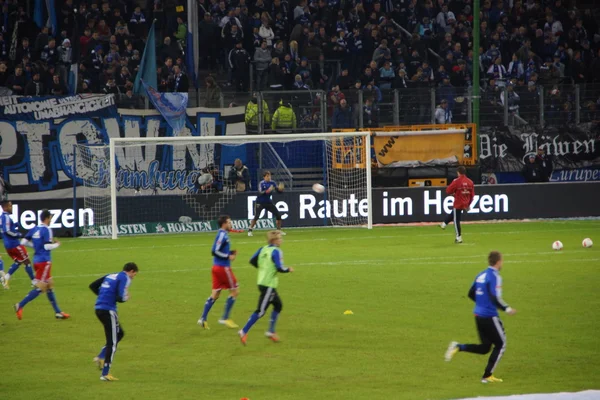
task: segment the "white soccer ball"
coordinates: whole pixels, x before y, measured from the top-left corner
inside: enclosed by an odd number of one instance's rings
[[[589,238],[584,238],[582,242],[582,246],[585,248],[589,248],[592,247],[593,243],[593,241]]]
[[[312,186],[313,191],[320,194],[325,192],[325,188],[322,184],[316,183]]]
[[[558,241],[554,241],[552,245],[552,248],[557,251],[559,251],[563,249],[563,245],[562,242]]]

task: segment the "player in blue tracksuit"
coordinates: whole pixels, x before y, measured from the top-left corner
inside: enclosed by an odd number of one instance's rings
[[[62,312],[58,306],[53,290],[54,285],[51,273],[52,262],[51,261],[51,251],[59,247],[60,243],[53,239],[53,233],[49,226],[52,214],[47,210],[43,210],[40,214],[40,219],[42,223],[27,233],[25,237],[21,240],[21,244],[34,248],[35,252],[33,260],[35,272],[36,288],[29,292],[27,296],[19,303],[15,304],[14,308],[18,319],[21,320],[24,306],[39,296],[40,293],[46,293],[48,298],[54,309],[56,319],[66,319],[71,318],[69,314]]]
[[[117,302],[123,303],[129,299],[128,289],[132,280],[138,274],[138,266],[132,262],[128,262],[123,268],[121,272],[107,275],[91,283],[89,287],[97,296],[95,307],[96,316],[103,325],[106,339],[106,343],[98,355],[94,360],[102,370],[101,380],[106,381],[113,381],[118,380],[109,373],[110,369],[117,347],[118,342],[123,338],[124,332],[119,322],[117,311]]]
[[[0,216],[0,233],[2,234],[4,246],[8,255],[14,262],[9,269],[8,273],[4,274],[2,263],[0,259],[0,282],[7,290],[9,287],[9,281],[12,275],[14,274],[21,264],[25,264],[25,269],[33,284],[35,284],[33,270],[26,248],[20,242],[22,235],[18,229],[18,224],[14,222],[10,215],[12,212],[12,202],[8,201],[3,201],[1,205],[3,213]]]
[[[505,330],[499,318],[498,309],[505,311],[509,315],[513,315],[517,312],[502,300],[502,279],[499,273],[502,268],[503,260],[501,253],[493,250],[488,257],[489,267],[478,274],[467,295],[475,302],[474,311],[477,329],[481,340],[481,344],[460,344],[456,342],[451,342],[446,353],[446,361],[450,361],[457,352],[469,352],[479,354],[487,354],[490,350],[494,346],[482,378],[483,383],[503,382],[492,375],[505,350],[506,344]]]
[[[279,194],[283,192],[284,187],[283,183],[277,184],[271,180],[272,176],[268,170],[263,173],[263,179],[259,184],[259,194],[256,199],[254,217],[248,230],[248,236],[253,236],[253,230],[263,210],[270,212],[274,215],[276,219],[277,228],[280,232],[282,236],[286,234],[281,229],[281,223],[282,219],[280,213],[277,209],[272,200],[272,195],[276,190]]]

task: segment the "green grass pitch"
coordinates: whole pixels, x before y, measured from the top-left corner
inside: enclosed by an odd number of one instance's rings
[[[280,276],[280,293],[284,305],[277,329],[283,341],[274,345],[263,336],[270,312],[250,332],[247,348],[240,345],[236,332],[217,324],[225,301],[221,297],[209,315],[210,330],[205,331],[196,324],[210,290],[211,245],[215,234],[124,237],[118,240],[66,240],[54,253],[53,273],[59,305],[73,317],[67,321],[55,320],[48,299],[40,297],[25,308],[23,321],[17,320],[11,307],[30,290],[23,270],[18,271],[9,290],[0,292],[0,399],[31,399],[241,399],[447,399],[473,396],[574,391],[600,388],[600,221],[556,221],[546,222],[464,225],[464,245],[455,245],[452,226],[444,232],[437,227],[385,227],[372,229],[290,229],[283,245],[286,264],[296,267],[296,272]],[[485,268],[487,252],[496,249],[504,253],[504,299],[519,312],[513,317],[502,315],[507,332],[507,350],[495,374],[505,382],[486,386],[478,381],[488,358],[460,352],[450,364],[442,360],[448,341],[477,342],[468,289],[477,272]],[[127,260],[137,262],[141,270],[130,287],[131,300],[118,308],[126,335],[116,354],[112,371],[120,382],[102,382],[92,360],[104,341],[102,328],[94,314],[94,297],[87,285],[102,274],[118,271]],[[232,246],[239,252],[233,268],[242,287],[231,317],[242,326],[257,305],[256,272],[246,261],[264,241],[264,235],[258,231],[252,239],[243,234],[231,234]],[[596,247],[583,249],[580,242],[587,236],[596,241]],[[561,240],[565,246],[562,252],[551,251],[551,242]],[[344,310],[352,310],[355,315],[343,315]]]

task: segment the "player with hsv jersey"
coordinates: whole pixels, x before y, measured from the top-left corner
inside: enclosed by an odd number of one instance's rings
[[[460,344],[456,341],[451,342],[445,355],[446,361],[450,361],[459,352],[466,352],[484,355],[492,351],[482,377],[482,383],[495,383],[502,382],[502,379],[494,377],[493,373],[506,349],[506,336],[503,324],[499,317],[498,309],[502,310],[508,315],[513,315],[517,312],[502,300],[502,278],[499,274],[503,267],[503,259],[501,253],[493,251],[488,254],[488,268],[477,275],[468,293],[468,297],[475,302],[474,312],[476,325],[481,343],[477,344]]]
[[[99,380],[108,381],[115,381],[119,380],[110,374],[110,370],[118,344],[124,336],[124,332],[120,324],[117,312],[117,302],[123,303],[129,300],[129,296],[128,289],[132,280],[137,274],[139,270],[137,265],[132,262],[128,262],[123,268],[122,272],[106,275],[91,283],[89,287],[97,296],[95,307],[95,312],[97,317],[104,327],[106,341],[100,352],[93,360],[103,372]]]
[[[58,306],[53,289],[54,285],[51,273],[52,262],[51,261],[51,251],[59,247],[60,243],[54,240],[51,228],[49,226],[51,219],[51,213],[47,210],[42,210],[40,217],[42,223],[27,233],[21,244],[34,248],[35,252],[33,261],[35,270],[36,288],[30,291],[28,295],[19,303],[15,304],[14,308],[18,319],[21,320],[24,306],[39,296],[40,293],[46,293],[48,298],[54,309],[56,319],[68,319],[71,315],[62,312]]]
[[[5,274],[0,264],[0,281],[5,289],[9,289],[9,281],[12,275],[14,274],[21,264],[25,264],[25,269],[33,284],[35,284],[33,270],[26,248],[20,242],[22,235],[18,230],[18,225],[12,219],[10,215],[12,212],[12,202],[8,201],[3,201],[1,205],[3,212],[0,216],[0,233],[2,234],[4,245],[8,255],[14,262],[7,273]]]
[[[212,274],[212,292],[205,304],[202,316],[198,321],[199,325],[206,329],[210,329],[207,323],[208,314],[223,289],[229,290],[229,296],[227,299],[222,317],[218,322],[230,328],[238,328],[238,325],[230,319],[230,314],[239,292],[237,280],[231,269],[231,262],[235,260],[237,252],[234,250],[230,250],[230,242],[228,233],[232,228],[230,216],[224,215],[218,218],[219,229],[212,248],[213,261]]]
[[[455,225],[455,230],[456,236],[455,243],[462,243],[461,221],[463,212],[467,212],[474,197],[474,185],[471,179],[466,176],[466,170],[464,166],[459,166],[457,170],[458,176],[446,189],[446,193],[454,197],[453,211],[449,214],[444,222],[439,226],[444,230],[448,224],[453,221]]]
[[[277,228],[281,233],[281,235],[286,235],[281,229],[282,218],[280,213],[277,209],[272,200],[272,194],[276,191],[281,194],[284,189],[283,183],[276,184],[272,179],[271,173],[268,171],[263,172],[263,179],[259,184],[259,194],[257,197],[255,205],[255,212],[254,217],[248,230],[248,236],[253,236],[253,230],[263,210],[270,212],[275,216],[276,220]]]

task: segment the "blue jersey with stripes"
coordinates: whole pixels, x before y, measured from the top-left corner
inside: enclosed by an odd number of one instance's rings
[[[128,300],[128,290],[131,280],[125,271],[120,272],[107,275],[104,279],[100,287],[95,307],[95,309],[100,310],[117,311],[117,302],[124,302]]]
[[[501,298],[502,292],[502,279],[498,271],[492,267],[488,267],[487,269],[478,274],[473,284],[475,291],[475,303],[474,314],[481,317],[498,317],[498,305],[503,303]]]
[[[35,251],[33,259],[33,263],[40,263],[47,262],[51,261],[51,250],[46,249],[46,245],[51,245],[53,242],[53,234],[51,228],[44,224],[40,224],[26,234],[25,238],[33,243],[33,247]]]
[[[256,200],[256,203],[261,204],[267,204],[272,203],[272,194],[276,189],[276,183],[272,181],[266,181],[264,180],[259,183],[259,194]],[[267,190],[272,187],[273,188],[271,192],[267,194]]]
[[[18,224],[13,221],[10,214],[3,212],[0,216],[0,232],[3,238],[4,247],[8,250],[18,247],[20,244],[20,239],[22,235],[18,230]]]
[[[231,263],[229,259],[230,251],[230,243],[228,233],[225,229],[219,229],[212,248],[213,262],[213,266],[230,267]]]

